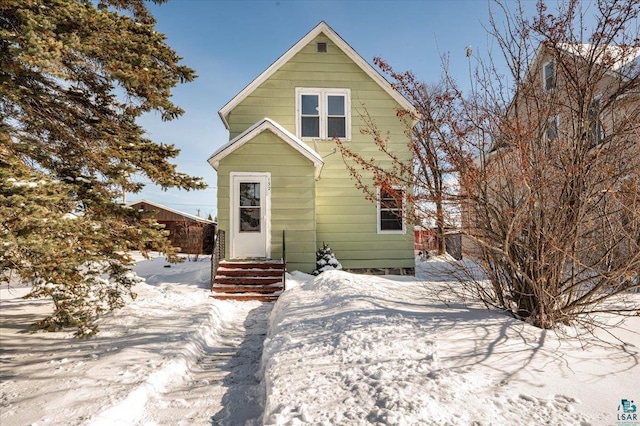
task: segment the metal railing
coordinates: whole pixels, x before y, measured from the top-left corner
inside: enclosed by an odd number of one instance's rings
[[[214,237],[214,243],[212,252],[211,265],[211,278],[210,280],[211,288],[213,288],[214,281],[216,276],[220,261],[224,259],[225,253],[225,230],[218,230]]]
[[[282,235],[282,254],[283,270],[283,274],[282,278],[283,288],[286,289],[286,270],[287,266],[286,259],[286,232],[283,228]]]

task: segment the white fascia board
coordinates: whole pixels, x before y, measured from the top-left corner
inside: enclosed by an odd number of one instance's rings
[[[366,61],[326,23],[322,21],[264,71],[218,111],[218,113],[226,128],[229,129],[228,116],[231,111],[260,85],[270,77],[283,65],[287,62],[321,33],[326,36],[337,46],[397,102],[405,109],[415,114],[415,109],[411,103],[397,91],[390,84],[377,70]]]
[[[210,165],[217,170],[221,160],[254,138],[265,130],[269,130],[313,163],[315,168],[318,169],[322,167],[324,163],[320,155],[309,147],[302,141],[290,132],[276,122],[268,118],[264,118],[230,141],[213,154],[207,159]]]

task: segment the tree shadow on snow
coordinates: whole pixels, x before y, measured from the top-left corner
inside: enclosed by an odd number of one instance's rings
[[[327,348],[334,346],[337,333],[356,332],[361,329],[367,334],[384,325],[393,326],[411,323],[415,330],[413,337],[427,344],[437,342],[438,358],[444,362],[440,365],[450,371],[463,373],[481,367],[494,371],[499,380],[498,386],[502,386],[514,380],[536,387],[541,385],[535,374],[551,367],[564,374],[573,374],[572,367],[589,359],[594,353],[579,350],[582,343],[576,340],[564,339],[552,331],[541,330],[498,311],[458,304],[435,303],[431,297],[418,297],[412,302],[391,296],[386,298],[357,295],[342,295],[331,303],[292,303],[288,310],[292,318],[306,318],[296,324],[295,331],[290,331],[293,342],[324,342]],[[622,374],[639,363],[639,353],[635,350],[602,350],[608,348],[599,348],[596,356],[610,358],[607,368],[592,375],[601,378],[611,374]],[[341,311],[336,312],[331,306],[341,306]],[[377,345],[385,344],[384,338]]]

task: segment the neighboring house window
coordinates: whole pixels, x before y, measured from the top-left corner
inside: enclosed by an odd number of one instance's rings
[[[547,125],[545,129],[545,137],[546,141],[553,141],[557,139],[558,138],[559,124],[559,117],[557,116],[553,116],[547,123]]]
[[[393,192],[379,188],[378,191],[378,233],[405,233],[404,213],[405,196],[403,190],[394,188]]]
[[[350,89],[330,89],[296,88],[297,133],[303,139],[326,139],[338,138],[346,140],[350,139],[351,126],[350,107]]]
[[[588,113],[589,123],[589,131],[590,143],[592,147],[602,143],[605,137],[601,119],[601,112],[600,97],[598,97],[591,102]]]
[[[556,77],[555,66],[554,62],[550,61],[551,62],[546,62],[543,66],[543,83],[545,91],[549,91],[555,88],[556,81]]]

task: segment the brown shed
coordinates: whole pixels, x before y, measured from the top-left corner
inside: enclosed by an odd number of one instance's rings
[[[169,231],[169,237],[174,246],[180,247],[180,252],[192,254],[210,254],[213,249],[213,244],[216,227],[216,222],[202,218],[183,212],[146,200],[142,200],[127,204],[131,208],[155,213],[155,217],[157,222],[165,226],[165,229]]]

